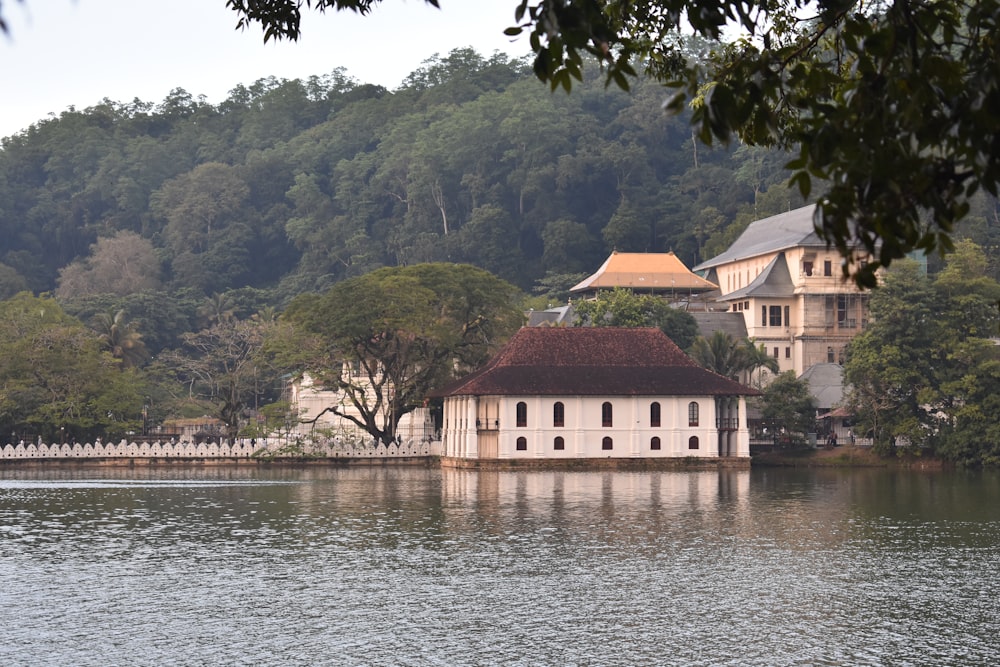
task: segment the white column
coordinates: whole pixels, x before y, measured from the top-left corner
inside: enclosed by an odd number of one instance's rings
[[[476,427],[476,422],[478,402],[476,396],[468,396],[466,399],[464,415],[465,423],[465,430],[464,428],[467,456],[473,458],[478,458],[479,454],[478,449],[478,435]]]
[[[750,452],[749,444],[750,438],[747,420],[747,409],[745,396],[738,396],[738,418],[737,447],[736,456],[745,457],[750,457]]]

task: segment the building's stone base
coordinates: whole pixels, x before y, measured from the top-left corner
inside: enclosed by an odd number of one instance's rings
[[[493,470],[714,470],[723,468],[728,469],[750,469],[750,457],[704,458],[700,457],[652,458],[594,458],[550,459],[472,459],[449,457],[440,457],[440,467],[447,468]]]

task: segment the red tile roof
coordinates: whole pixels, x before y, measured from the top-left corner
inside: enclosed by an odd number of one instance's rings
[[[657,328],[548,328],[526,327],[519,330],[503,349],[481,369],[433,393],[437,396],[480,395],[648,395],[667,396],[752,395],[758,392],[700,367]]]

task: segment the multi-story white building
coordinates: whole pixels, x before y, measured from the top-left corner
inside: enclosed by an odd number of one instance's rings
[[[717,301],[728,305],[728,311],[741,313],[744,317],[747,334],[776,358],[782,371],[793,370],[798,376],[817,363],[842,364],[845,346],[866,325],[868,314],[868,296],[842,275],[840,255],[815,233],[813,221],[815,206],[809,206],[753,222],[727,251],[694,267],[719,287],[721,293]]]

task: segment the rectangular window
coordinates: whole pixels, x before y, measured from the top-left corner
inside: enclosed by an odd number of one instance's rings
[[[824,276],[828,277],[832,276],[832,260],[824,260]]]
[[[812,276],[813,272],[813,261],[803,261],[803,272],[807,277]]]
[[[775,359],[779,358],[779,349],[778,347],[774,347],[773,350],[773,356]]]
[[[784,310],[784,324],[786,328],[790,326],[790,306],[785,305]]]
[[[770,311],[769,326],[776,327],[782,326],[782,310],[781,306],[771,306]]]
[[[767,324],[767,306],[761,305],[761,326],[766,328]]]
[[[790,347],[785,347],[785,357],[786,359],[790,359],[790,351],[791,351]]]

